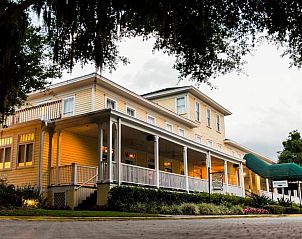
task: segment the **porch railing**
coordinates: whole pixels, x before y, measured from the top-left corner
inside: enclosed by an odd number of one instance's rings
[[[273,199],[274,201],[278,201],[278,199],[282,199],[283,198],[287,200],[291,200],[291,201],[296,203],[300,203],[300,198],[297,196],[292,196],[290,197],[289,195],[285,195],[277,193],[273,193]],[[272,199],[272,192],[264,191],[260,190],[260,195],[263,195],[271,199]]]
[[[234,185],[228,184],[228,193],[230,194],[239,195],[237,196],[242,196],[242,187]]]
[[[190,177],[188,178],[189,184],[189,191],[206,192],[208,192],[208,184],[207,180],[203,179],[193,178],[195,177]]]
[[[159,185],[160,187],[176,189],[186,190],[186,180],[184,175],[182,175],[171,173],[160,171],[159,174]]]
[[[57,100],[55,101],[54,101],[38,105],[37,106],[27,107],[23,109],[16,110],[14,115],[8,116],[4,122],[3,125],[8,126],[15,125],[13,124],[23,123],[28,121],[37,119],[48,120],[53,120],[61,118],[62,106],[62,102],[61,100]]]
[[[121,169],[122,167],[121,174],[121,178],[122,182],[130,183],[134,184],[147,185],[155,186],[156,184],[155,180],[156,174],[155,170],[143,167],[137,166],[121,163]]]

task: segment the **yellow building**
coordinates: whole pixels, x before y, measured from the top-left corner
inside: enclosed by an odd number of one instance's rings
[[[53,85],[46,90],[29,95],[27,102],[21,109],[17,109],[15,115],[8,117],[0,130],[0,177],[15,185],[35,185],[41,190],[47,192],[53,205],[75,207],[97,190],[98,205],[106,204],[107,192],[112,186],[121,184],[140,185],[194,192],[209,191],[208,180],[210,176],[210,191],[244,196],[246,190],[256,193],[269,190],[268,181],[261,178],[245,168],[243,156],[247,153],[252,153],[261,159],[271,163],[271,159],[258,154],[225,137],[225,127],[224,118],[232,113],[192,86],[165,89],[140,96],[97,74],[92,74]]]

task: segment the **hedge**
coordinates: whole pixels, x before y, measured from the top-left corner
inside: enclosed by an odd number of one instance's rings
[[[150,208],[155,207],[160,207],[163,205],[178,205],[186,203],[192,203],[197,204],[204,203],[208,203],[208,193],[187,193],[157,189],[139,187],[125,186],[116,186],[110,190],[109,194],[108,203],[108,208],[111,210],[116,210],[125,211],[130,209],[132,205],[141,204],[146,204],[150,206]],[[220,194],[211,194],[211,203],[218,205],[224,205],[228,206],[235,205],[243,205],[248,206],[252,204],[252,198],[245,198],[237,196]]]

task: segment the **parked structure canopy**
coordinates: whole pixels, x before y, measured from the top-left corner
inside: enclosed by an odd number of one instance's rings
[[[293,181],[298,180],[302,180],[302,167],[295,163],[272,164],[271,165],[265,162],[254,155],[249,153],[244,156],[244,158],[246,161],[246,167],[248,168],[260,176],[264,178],[266,178],[274,180],[288,180]]]

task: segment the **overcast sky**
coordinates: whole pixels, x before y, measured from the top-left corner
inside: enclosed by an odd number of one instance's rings
[[[241,144],[271,158],[277,160],[277,151],[281,150],[282,146],[281,142],[287,138],[289,132],[296,129],[301,131],[302,127],[302,71],[295,68],[289,69],[289,59],[280,57],[282,51],[278,50],[273,46],[263,44],[251,55],[245,58],[248,62],[245,68],[245,74],[237,75],[235,72],[211,81],[218,89],[211,90],[206,84],[201,84],[199,89],[225,107],[234,114],[226,117],[226,137],[236,141]],[[178,82],[177,78],[178,74],[172,67],[174,59],[159,52],[152,54],[152,42],[142,42],[141,39],[124,40],[120,45],[120,54],[128,57],[131,63],[126,66],[119,65],[117,71],[110,73],[105,70],[102,75],[115,82],[139,94],[148,92],[168,87],[195,84],[191,82]],[[64,80],[94,72],[94,66],[88,66],[82,69],[78,67],[70,74],[65,73],[63,77]]]

